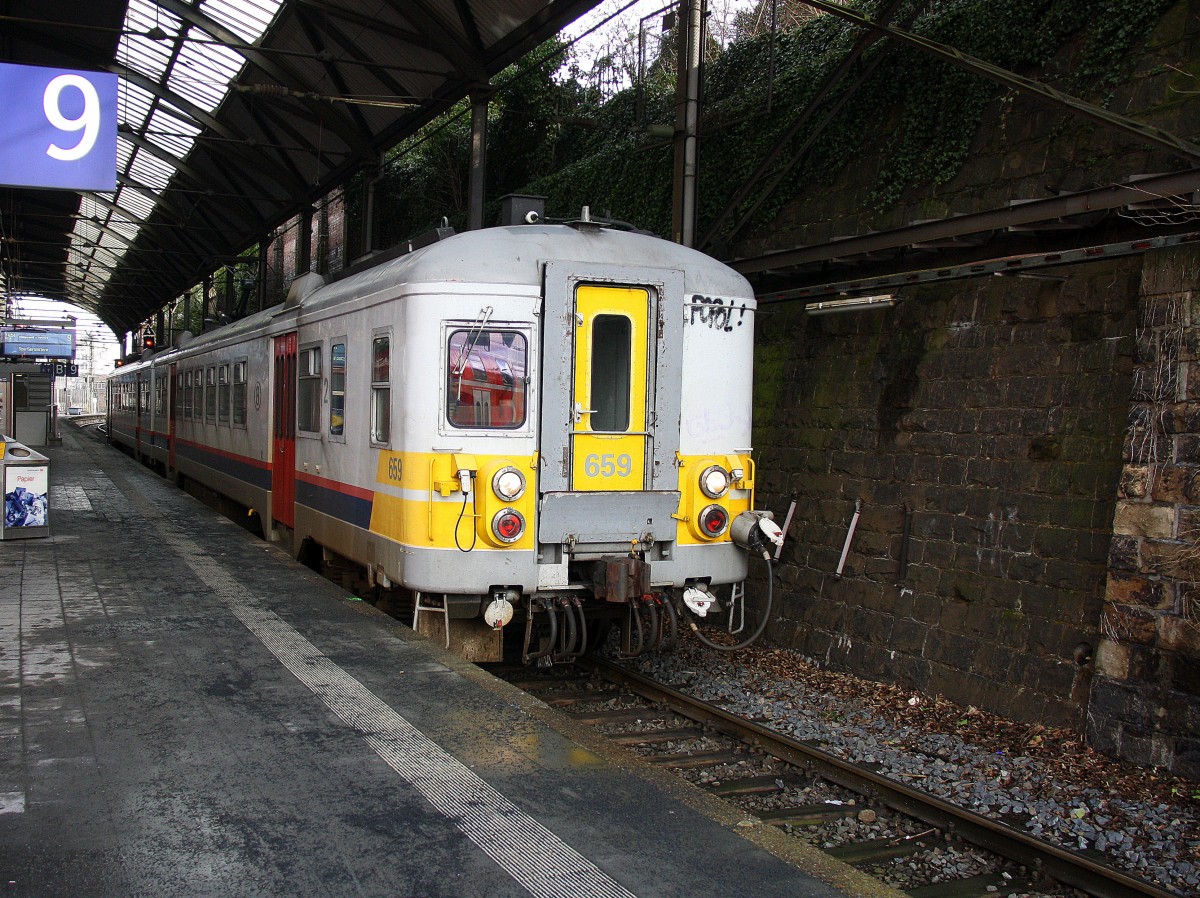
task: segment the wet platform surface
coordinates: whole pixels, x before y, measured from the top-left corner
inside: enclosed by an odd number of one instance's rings
[[[624,762],[576,739],[549,708],[455,658],[238,527],[85,431],[64,424],[63,446],[51,448],[50,537],[0,542],[0,896],[405,896],[454,898],[520,896],[776,896],[828,898],[846,893],[785,862],[763,839],[745,838],[747,823],[704,812],[705,803],[632,759]]]

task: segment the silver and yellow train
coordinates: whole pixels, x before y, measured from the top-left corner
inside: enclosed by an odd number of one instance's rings
[[[524,623],[524,660],[570,658],[591,646],[607,621],[620,624],[627,653],[670,643],[680,615],[708,612],[716,585],[741,583],[747,572],[747,547],[762,543],[751,453],[751,378],[755,300],[744,278],[704,254],[646,235],[578,222],[572,225],[518,225],[457,234],[329,283],[314,273],[296,279],[286,302],[125,365],[110,380],[108,438],[177,478],[195,481],[259,513],[267,535],[286,539],[296,555],[313,548],[363,567],[371,584],[412,591],[415,626],[473,660],[499,660],[508,622]]]

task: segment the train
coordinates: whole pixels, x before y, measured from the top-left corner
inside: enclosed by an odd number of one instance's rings
[[[707,255],[642,232],[604,225],[585,217],[565,224],[522,223],[457,233],[442,229],[391,257],[329,278],[312,272],[297,277],[283,303],[127,360],[109,379],[107,439],[179,482],[200,485],[259,518],[265,536],[288,546],[295,557],[355,567],[373,590],[401,591],[410,601],[413,627],[471,661],[496,661],[518,652],[525,663],[547,664],[580,656],[617,628],[625,654],[672,647],[682,624],[743,603],[749,556],[780,537],[769,513],[754,508],[756,467],[750,444],[755,297],[745,278]]]

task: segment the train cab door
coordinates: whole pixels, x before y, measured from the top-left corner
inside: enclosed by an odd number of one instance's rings
[[[168,422],[168,438],[167,442],[168,458],[168,468],[174,472],[176,465],[176,457],[177,395],[177,364],[171,363],[169,370],[169,375],[166,385],[165,397]]]
[[[571,381],[570,434],[570,491],[645,490],[646,454],[651,416],[647,403],[649,364],[648,330],[651,322],[652,293],[645,287],[581,284],[575,290],[574,362]]]
[[[297,355],[298,344],[297,332],[274,337],[273,396],[273,413],[272,518],[287,527],[294,528]]]
[[[538,539],[544,543],[614,545],[644,538],[651,531],[659,541],[670,537],[678,504],[676,454],[679,444],[682,339],[683,273],[677,270],[559,261],[545,263],[541,401],[541,508]]]

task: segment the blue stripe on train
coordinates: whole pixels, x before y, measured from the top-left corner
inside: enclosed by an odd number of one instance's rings
[[[331,488],[298,479],[296,485],[296,503],[364,529],[370,529],[373,502],[369,499],[359,498]]]
[[[262,490],[270,491],[272,487],[272,473],[270,469],[189,443],[178,441],[176,447],[176,455],[247,483]]]

